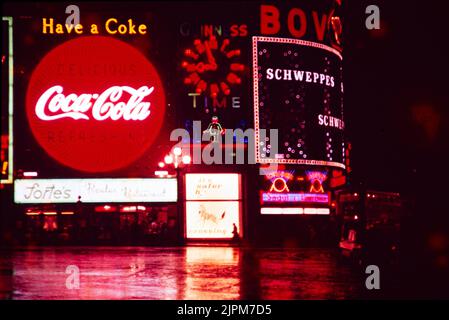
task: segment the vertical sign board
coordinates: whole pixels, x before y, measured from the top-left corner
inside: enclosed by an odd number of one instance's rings
[[[253,37],[253,64],[255,140],[260,143],[256,151],[256,163],[278,163],[329,166],[340,168],[344,168],[344,140],[342,64],[342,55],[336,50],[323,44],[297,39],[293,39],[269,37]],[[270,129],[278,129],[277,141],[272,141]],[[273,148],[277,142],[277,151]]]
[[[232,173],[228,174],[186,174],[186,206],[185,235],[187,239],[229,239],[233,238],[234,224],[241,238],[242,235],[241,177],[240,174],[236,174]]]
[[[13,181],[13,122],[12,124],[13,116],[13,47],[12,43],[13,25],[12,17],[2,17],[2,83],[1,118],[1,159],[0,163],[1,181],[2,184],[11,184]]]

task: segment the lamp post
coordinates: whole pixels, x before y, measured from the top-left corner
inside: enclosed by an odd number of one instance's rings
[[[184,209],[184,200],[183,183],[181,175],[181,168],[186,165],[190,164],[191,160],[190,155],[182,155],[182,149],[179,147],[174,147],[171,152],[164,157],[164,162],[159,162],[159,167],[169,166],[173,166],[176,172],[177,185],[178,193],[178,206],[177,204],[178,211],[178,217],[179,227],[178,234],[181,234],[179,243],[183,243],[184,239],[184,217],[183,213]]]

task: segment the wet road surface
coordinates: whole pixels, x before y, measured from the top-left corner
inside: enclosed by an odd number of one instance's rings
[[[349,264],[339,261],[337,251],[328,249],[250,249],[231,247],[189,247],[167,248],[129,247],[39,247],[41,248],[16,249],[10,252],[0,251],[0,298],[5,299],[180,299],[350,299],[360,298],[366,289],[359,270]],[[79,269],[79,289],[76,282],[76,269]]]

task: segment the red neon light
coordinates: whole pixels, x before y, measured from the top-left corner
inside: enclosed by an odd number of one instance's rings
[[[239,63],[233,63],[230,65],[230,69],[233,71],[244,71],[244,65]]]
[[[324,192],[324,187],[323,189],[322,182],[320,180],[316,179],[312,181],[309,192],[322,193]]]
[[[153,66],[142,53],[128,44],[110,37],[96,36],[86,36],[67,41],[50,51],[41,61],[32,73],[26,95],[26,111],[31,131],[42,148],[53,158],[64,165],[80,171],[91,172],[107,172],[125,167],[137,159],[152,145],[161,127],[165,111],[165,95],[159,75]]]
[[[226,47],[230,44],[230,43],[229,39],[225,39],[224,41],[223,39],[223,42],[220,48],[221,53],[222,52],[225,52]]]
[[[225,55],[229,58],[231,58],[235,56],[239,56],[241,53],[241,51],[237,49],[238,50],[232,50],[230,51]]]
[[[229,49],[230,39],[224,39],[220,45],[215,36],[211,36],[203,41],[199,39],[195,39],[193,43],[195,49],[185,49],[184,56],[186,60],[181,63],[182,68],[190,75],[184,78],[184,84],[193,86],[196,93],[202,94],[207,92],[211,98],[216,99],[221,93],[226,96],[231,93],[230,85],[237,85],[242,83],[242,79],[235,73],[242,73],[245,69],[244,65],[236,61],[241,54],[240,49]],[[217,83],[209,83],[211,78]],[[191,75],[195,73],[195,78]]]
[[[219,88],[217,84],[216,83],[212,83],[210,87],[211,97],[215,98],[215,96],[216,98],[219,91]]]
[[[318,171],[306,171],[307,178],[311,183],[310,189],[309,192],[324,193],[324,189],[322,184],[327,178],[327,173],[322,172]]]
[[[226,80],[231,84],[240,84],[241,82],[240,76],[239,78],[235,73],[231,72],[227,75]]]
[[[199,93],[201,93],[207,89],[207,84],[204,80],[200,80],[200,81],[197,86],[196,88],[196,92]]]
[[[200,56],[192,51],[193,50],[187,49],[184,54],[185,54],[185,56],[193,58],[195,60],[197,60],[199,57]]]
[[[282,178],[286,180],[290,180],[294,178],[293,173],[292,175],[293,170],[292,172],[284,171],[278,170],[280,171],[275,171],[266,173],[265,176],[268,179],[273,180],[276,178]]]
[[[220,85],[221,90],[222,90],[225,95],[229,95],[230,94],[230,90],[228,85],[224,82],[221,82]]]
[[[117,208],[113,206],[107,205],[103,205],[105,206],[99,206],[95,207],[95,212],[107,212],[116,211]]]
[[[279,193],[282,192],[288,192],[290,191],[287,185],[287,183],[285,179],[281,177],[277,177],[279,178],[274,179],[272,183],[272,185],[270,189],[270,192],[275,191]]]

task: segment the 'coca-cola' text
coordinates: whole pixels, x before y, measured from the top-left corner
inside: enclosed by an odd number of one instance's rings
[[[36,103],[35,111],[38,118],[45,121],[50,121],[65,118],[71,118],[75,120],[83,119],[88,120],[92,118],[98,121],[110,119],[115,121],[120,119],[141,121],[146,119],[150,114],[150,109],[151,103],[144,100],[154,91],[154,87],[142,86],[137,89],[127,86],[113,86],[107,89],[100,94],[82,94],[78,95],[74,93],[66,94],[63,93],[64,89],[62,86],[55,85],[44,92]]]

